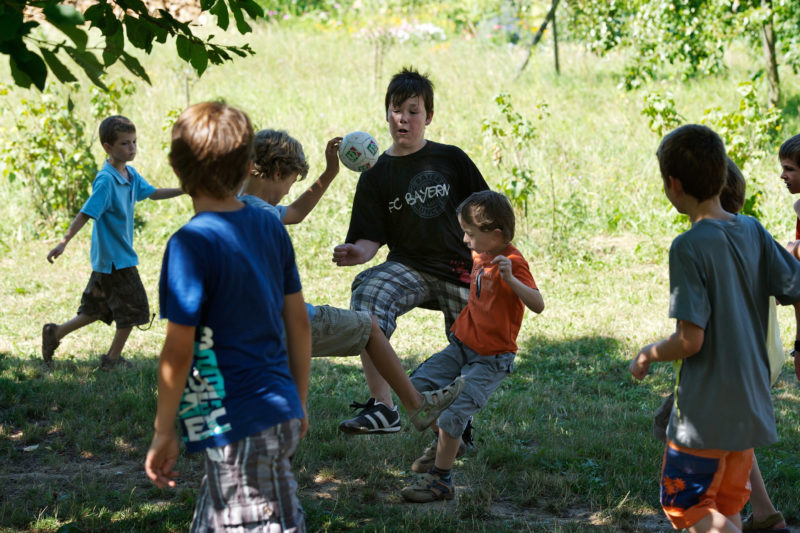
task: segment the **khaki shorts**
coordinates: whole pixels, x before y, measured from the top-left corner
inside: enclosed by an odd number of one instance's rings
[[[366,346],[370,336],[372,325],[372,319],[369,313],[362,311],[353,311],[324,305],[316,307],[316,312],[311,322],[312,357],[337,357],[358,356]]]

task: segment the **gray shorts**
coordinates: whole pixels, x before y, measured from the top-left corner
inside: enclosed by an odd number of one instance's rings
[[[299,443],[301,423],[300,419],[292,419],[245,438],[232,444],[205,450],[205,472],[191,526],[191,532],[222,531],[227,533],[252,532],[272,533],[305,531],[304,515],[296,494],[297,484],[291,470],[291,460]]]
[[[357,356],[365,348],[370,336],[372,325],[372,318],[369,313],[362,311],[353,311],[324,305],[316,307],[316,312],[311,322],[311,333],[312,357],[336,357]]]
[[[375,317],[386,337],[390,338],[396,327],[396,318],[414,308],[422,306],[442,311],[444,315],[446,336],[454,321],[466,305],[470,288],[440,279],[430,274],[420,272],[398,262],[388,261],[363,271],[356,276],[352,284],[351,309],[366,311]]]
[[[480,355],[462,343],[451,332],[449,345],[443,350],[433,355],[414,370],[410,377],[412,383],[417,390],[422,391],[434,390],[445,386],[461,374],[465,380],[465,389],[452,405],[441,414],[438,420],[438,426],[451,436],[461,436],[470,417],[486,405],[489,397],[496,389],[507,375],[513,371],[515,354],[511,352],[489,356]]]

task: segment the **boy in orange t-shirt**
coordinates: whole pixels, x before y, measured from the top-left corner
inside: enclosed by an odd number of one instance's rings
[[[420,391],[434,390],[449,383],[458,376],[464,376],[466,385],[461,395],[440,416],[434,429],[438,434],[435,456],[426,452],[411,468],[422,474],[415,483],[401,490],[403,497],[408,501],[425,502],[454,498],[454,491],[451,470],[461,443],[461,436],[470,417],[485,405],[489,397],[511,371],[517,347],[516,339],[526,307],[539,314],[544,308],[544,302],[522,254],[511,244],[514,234],[515,219],[512,207],[504,195],[490,190],[472,193],[457,209],[459,223],[464,233],[464,241],[472,251],[473,262],[468,303],[451,328],[450,343],[445,349],[429,358],[412,373],[411,382]]]

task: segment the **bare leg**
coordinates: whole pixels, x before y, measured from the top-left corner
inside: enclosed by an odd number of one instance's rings
[[[94,322],[99,318],[96,316],[92,316],[83,314],[79,314],[64,323],[56,326],[54,333],[56,340],[60,340],[70,333],[78,329]]]
[[[439,435],[435,463],[436,468],[443,470],[450,470],[454,463],[459,447],[461,440],[461,436],[455,437],[450,435],[445,431],[439,428]]]
[[[741,533],[741,521],[739,515],[729,516],[723,515],[717,511],[713,511],[696,524],[688,529],[691,533]]]
[[[754,522],[761,522],[777,512],[772,503],[767,492],[757,461],[754,454],[753,465],[750,475],[751,490],[750,499]],[[785,528],[787,524],[782,520],[771,527],[777,529]]]
[[[113,361],[117,359],[121,354],[123,348],[132,330],[131,326],[126,328],[117,328],[110,348],[108,352],[108,359]]]
[[[365,349],[361,354],[365,373],[372,397],[391,408],[393,404],[389,387],[395,391],[404,407],[408,410],[415,410],[419,408],[422,402],[422,396],[413,386],[390,343],[373,317],[370,336]],[[370,361],[370,371],[374,371],[380,379],[380,384],[376,381],[371,382],[370,374],[367,370],[366,358]]]

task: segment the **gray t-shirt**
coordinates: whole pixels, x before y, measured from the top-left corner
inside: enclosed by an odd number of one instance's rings
[[[673,409],[667,432],[669,440],[686,447],[700,449],[742,450],[774,443],[777,437],[770,391],[770,374],[765,342],[768,320],[769,295],[773,295],[784,305],[800,301],[800,263],[781,247],[755,219],[740,215],[729,221],[703,219],[673,241],[669,256],[670,286],[670,317],[690,322],[705,330],[703,346],[699,352],[681,361],[676,374],[677,388],[677,409]]]

